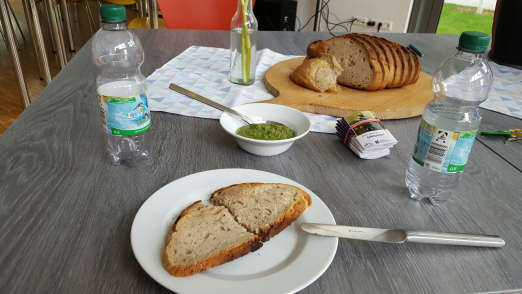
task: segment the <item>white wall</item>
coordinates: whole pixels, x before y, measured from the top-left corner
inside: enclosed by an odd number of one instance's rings
[[[375,19],[394,22],[393,23],[391,32],[406,32],[413,3],[413,0],[332,0],[329,2],[330,12],[330,22],[338,22],[350,19],[354,16],[367,17],[371,19]],[[303,25],[315,12],[316,0],[298,0],[297,16],[301,23],[296,22],[296,29]],[[376,27],[370,28],[362,26],[354,25],[351,31],[376,31]],[[304,31],[313,31],[313,18],[303,30]],[[321,25],[321,31],[327,31],[324,21]]]

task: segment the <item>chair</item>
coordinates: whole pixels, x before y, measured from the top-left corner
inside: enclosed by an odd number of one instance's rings
[[[230,23],[237,7],[237,0],[201,0],[197,1],[175,0],[158,0],[159,7],[165,20],[167,28],[172,29],[186,29],[209,30],[230,30]]]
[[[158,17],[157,8],[157,4],[156,0],[103,0],[108,3],[126,6],[135,5],[139,12],[139,17],[134,18],[130,20],[128,24],[128,28],[134,29],[155,28],[166,28],[164,20]]]

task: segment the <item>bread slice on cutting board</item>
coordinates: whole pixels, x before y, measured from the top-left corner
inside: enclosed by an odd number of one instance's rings
[[[350,34],[351,37],[366,41],[367,43],[375,53],[382,73],[382,80],[377,89],[384,89],[390,84],[393,79],[394,73],[390,69],[390,65],[388,62],[385,52],[381,46],[378,40],[369,35],[353,33],[354,34]]]
[[[205,205],[199,200],[183,210],[177,219],[168,235],[163,256],[163,266],[171,275],[180,277],[194,274],[233,260],[258,249],[262,246],[262,241],[266,241],[280,232],[300,216],[311,204],[311,198],[306,192],[294,186],[283,184],[261,183],[243,183],[222,188],[212,193],[210,201],[213,205]]]
[[[244,183],[226,187],[216,191],[211,195],[210,202],[215,205],[221,205],[227,207],[235,218],[236,221],[242,225],[250,232],[257,234],[265,242],[280,232],[300,216],[311,204],[311,198],[306,192],[294,186],[283,184]]]
[[[337,92],[337,78],[343,70],[337,61],[332,55],[327,54],[319,57],[307,57],[300,66],[290,75],[290,79],[296,83],[307,88],[320,92]]]

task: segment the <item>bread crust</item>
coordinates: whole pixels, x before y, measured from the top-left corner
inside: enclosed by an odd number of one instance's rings
[[[416,83],[419,78],[420,73],[421,69],[421,65],[419,56],[412,50],[409,48],[407,48],[407,49],[412,57],[413,57],[415,68],[414,74],[410,84]]]
[[[364,34],[352,33],[354,37],[363,39],[368,42],[368,43],[376,53],[377,58],[381,67],[381,71],[383,72],[383,76],[381,84],[379,85],[379,89],[384,89],[393,81],[393,77],[394,73],[390,69],[390,62],[388,62],[388,57],[385,52],[380,43],[377,39],[369,35]]]
[[[415,73],[415,62],[413,57],[405,46],[401,46],[401,48],[404,53],[405,54],[408,61],[408,69],[409,67],[408,75],[404,84],[404,86],[405,86],[412,83]]]
[[[316,87],[314,83],[312,83],[311,78],[315,76],[315,72],[318,67],[325,66],[329,66],[326,61],[315,58],[305,58],[302,64],[296,68],[296,70],[291,73],[289,77],[294,82],[302,86],[315,91],[320,92],[324,92],[320,88]]]
[[[362,88],[362,89],[367,90],[379,90],[383,82],[384,73],[383,72],[382,66],[380,62],[376,52],[368,41],[364,40],[366,39],[356,37],[354,33],[341,36],[335,37],[329,40],[340,38],[349,38],[363,47],[366,51],[368,55],[369,62],[374,74],[374,80],[367,86]],[[339,83],[344,84],[351,87],[360,88],[360,86],[341,82],[342,81],[338,81]]]
[[[337,83],[325,90],[320,89],[313,81],[316,75],[317,70],[321,68],[328,68],[332,71],[332,75],[336,75],[335,80],[339,74],[337,73],[335,68],[331,64],[324,60],[320,59],[322,56],[317,57],[308,57],[304,59],[302,64],[293,71],[290,76],[291,80],[300,85],[318,92],[338,92]],[[332,58],[333,65],[340,67],[334,57],[328,54],[323,56]]]
[[[324,56],[324,55],[328,54],[328,45],[327,41],[323,40],[318,40],[309,44],[307,48],[307,56],[310,57],[315,57]]]
[[[240,257],[256,250],[262,247],[262,243],[258,235],[256,235],[242,243],[228,249],[215,254],[194,264],[184,265],[175,265],[171,264],[168,257],[168,253],[171,249],[171,241],[173,237],[173,233],[177,231],[177,226],[179,221],[190,212],[190,210],[202,202],[200,199],[190,205],[182,211],[174,223],[166,241],[165,251],[163,251],[162,262],[164,268],[172,275],[178,277],[182,277],[192,275],[204,271],[208,269],[225,263]]]
[[[276,235],[287,227],[301,215],[312,203],[311,197],[307,193],[301,189],[297,187],[291,185],[283,184],[277,184],[291,187],[297,190],[300,197],[299,201],[295,202],[284,214],[271,224],[270,224],[265,227],[261,228],[257,234],[263,242],[267,241],[271,238]],[[260,185],[266,185],[266,183],[242,183],[221,188],[212,193],[209,201],[213,202],[213,198],[233,187],[237,187],[249,189]],[[255,234],[257,232],[250,232]]]
[[[391,74],[391,78],[390,82],[386,86],[386,88],[393,88],[397,84],[398,76],[398,64],[400,64],[399,58],[394,50],[389,46],[389,42],[385,39],[379,37],[371,36],[375,41],[378,46],[382,49],[385,55],[387,62],[390,74]],[[402,65],[401,68],[402,71]]]
[[[400,78],[398,79],[398,83],[395,87],[401,87],[405,85],[406,80],[409,75],[409,68],[408,63],[409,65],[408,59],[400,44],[393,42],[389,41],[389,44],[393,49],[396,53],[400,60],[401,64],[402,70],[400,73]]]

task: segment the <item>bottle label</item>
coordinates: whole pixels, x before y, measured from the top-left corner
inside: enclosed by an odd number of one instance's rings
[[[435,171],[443,173],[454,173],[464,170],[475,139],[478,130],[455,132],[437,128],[438,127],[428,124],[423,118],[419,127],[416,145],[414,150],[413,159],[420,165]]]
[[[142,93],[138,95],[127,97],[119,97],[99,95],[100,106],[104,124],[104,129],[111,135],[123,136],[136,135],[146,132],[151,127],[151,117],[146,93]]]

